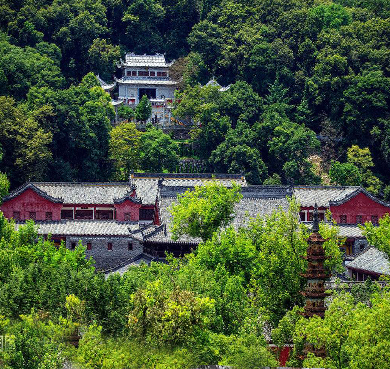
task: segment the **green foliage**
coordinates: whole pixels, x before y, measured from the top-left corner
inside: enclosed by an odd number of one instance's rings
[[[382,251],[384,251],[390,258],[390,217],[387,213],[385,216],[379,219],[379,226],[374,226],[371,222],[367,222],[362,228],[363,233],[364,237],[366,237],[369,244],[376,247]]]
[[[346,186],[356,186],[362,184],[362,176],[357,166],[351,163],[341,163],[337,161],[333,161],[330,168],[329,172],[329,176],[332,183],[339,185]]]
[[[29,180],[42,180],[46,177],[52,154],[50,150],[50,145],[52,142],[52,133],[42,123],[38,115],[25,116],[22,108],[15,105],[15,101],[11,98],[0,96],[0,142],[2,149],[3,158],[1,162],[1,166],[4,171],[9,174],[10,180],[19,183]],[[49,109],[46,114],[51,114]]]
[[[312,354],[301,364],[306,367],[317,366],[339,369],[344,368],[373,368],[380,367],[387,368],[389,342],[388,338],[389,324],[388,316],[389,298],[389,291],[372,295],[370,305],[355,302],[351,294],[345,293],[334,297],[323,319],[316,316],[298,321],[295,328],[295,342],[299,347],[304,340],[316,348],[326,348],[326,357],[323,359],[316,357]]]
[[[127,123],[125,122],[113,128],[110,133],[110,137],[109,148],[110,156],[115,162],[115,169],[114,178],[118,180],[128,180],[130,171],[138,169],[140,165],[140,159],[141,133],[136,128],[134,123]]]
[[[148,126],[146,132],[141,135],[140,144],[140,164],[142,168],[147,171],[161,172],[166,170],[170,172],[175,172],[179,160],[177,144],[171,137],[163,132],[163,131],[152,126]]]
[[[137,121],[145,122],[145,121],[149,119],[152,111],[151,103],[150,102],[146,95],[143,95],[141,99],[135,110],[135,117]]]
[[[174,239],[178,239],[181,235],[188,235],[194,237],[199,237],[203,240],[208,240],[220,228],[228,225],[234,219],[234,206],[242,197],[239,191],[239,186],[233,183],[231,188],[226,187],[214,181],[212,181],[204,186],[195,186],[194,191],[189,190],[178,196],[178,202],[170,207],[170,211],[173,218],[171,230]]]
[[[230,365],[238,369],[247,369],[245,368],[261,369],[265,367],[275,367],[279,364],[264,344],[264,339],[260,339],[253,335],[246,335],[241,337],[230,337],[230,340],[228,348],[228,355],[223,359],[222,364]]]
[[[105,39],[101,39],[97,38],[93,42],[88,51],[89,61],[92,70],[95,74],[99,74],[104,79],[111,80],[113,75],[116,70],[116,63],[120,56],[120,50],[119,46],[113,46],[110,42]]]
[[[382,186],[380,181],[372,172],[369,168],[374,166],[369,148],[361,149],[358,145],[353,145],[348,149],[347,153],[348,159],[348,163],[352,164],[359,170],[362,177],[362,181],[367,190],[375,194],[378,194]]]
[[[208,163],[208,170],[243,171],[251,183],[262,183],[269,173],[279,175],[282,183],[316,184],[320,182],[311,165],[310,156],[318,153],[321,144],[324,165],[327,171],[331,161],[347,157],[347,148],[356,145],[369,148],[374,166],[361,172],[363,185],[377,195],[390,180],[390,126],[388,117],[390,90],[390,78],[388,74],[390,10],[385,1],[364,1],[312,2],[301,0],[282,3],[275,0],[256,2],[222,0],[139,0],[128,2],[109,0],[70,0],[65,3],[59,0],[49,0],[40,2],[10,1],[0,5],[0,93],[21,102],[41,88],[59,95],[43,98],[38,110],[50,104],[54,115],[46,114],[44,131],[53,135],[53,141],[48,137],[32,146],[25,143],[41,135],[42,122],[35,124],[27,119],[35,115],[36,105],[29,104],[22,109],[27,128],[24,145],[29,146],[20,156],[25,156],[29,150],[48,145],[51,156],[45,155],[40,164],[20,159],[18,172],[33,168],[24,176],[3,167],[13,186],[26,178],[37,179],[82,180],[81,171],[91,180],[102,180],[109,177],[111,167],[108,159],[107,138],[96,135],[105,148],[94,149],[84,165],[75,165],[72,158],[63,158],[57,151],[86,155],[73,145],[74,135],[68,127],[76,127],[75,132],[83,132],[81,139],[90,148],[96,146],[95,131],[75,123],[81,115],[77,107],[86,104],[75,94],[71,97],[65,92],[76,88],[85,75],[91,71],[112,81],[117,62],[126,50],[142,54],[165,53],[169,61],[179,59],[175,77],[179,79],[178,101],[175,112],[177,118],[193,124],[194,155]],[[137,120],[146,121],[150,116],[149,108],[144,100],[135,115]],[[251,141],[239,140],[243,124],[252,133]],[[223,86],[231,86],[221,92],[218,86],[204,86],[212,76]],[[338,134],[331,136],[321,130],[326,121]],[[122,112],[126,119],[132,118],[131,112]],[[69,113],[66,124],[63,116]],[[112,111],[105,113],[112,118]],[[297,151],[297,158],[290,153]],[[315,134],[321,143],[315,142]]]
[[[287,212],[277,212],[263,219],[255,220],[250,223],[247,232],[257,250],[256,267],[253,275],[256,298],[258,304],[267,308],[272,322],[278,322],[287,311],[298,305],[302,305],[302,297],[300,293],[305,285],[306,281],[300,274],[306,270],[306,264],[302,258],[306,254],[307,244],[306,240],[310,231],[298,221],[298,214],[299,208],[296,203],[292,202]],[[336,270],[340,268],[341,262],[341,254],[339,250],[339,244],[337,228],[321,225],[320,231],[324,238],[328,239],[324,246],[326,255],[332,257],[325,266],[331,270]]]
[[[53,159],[49,165],[50,180],[77,180],[86,181],[107,179],[110,173],[110,169],[105,159],[108,155],[109,147],[109,132],[111,128],[110,120],[114,115],[110,97],[101,89],[95,76],[91,73],[84,77],[80,84],[65,90],[54,90],[46,88],[39,89],[35,88],[31,89],[28,95],[28,106],[33,110],[38,111],[48,106],[50,107],[43,116],[45,128],[52,134],[51,153]]]
[[[7,195],[9,190],[10,184],[10,183],[6,175],[6,174],[0,172],[0,197],[1,199]]]
[[[118,109],[118,113],[119,117],[129,121],[133,119],[135,116],[135,110],[126,105],[120,105]]]
[[[43,55],[33,48],[27,47],[23,48],[13,45],[6,41],[0,41],[0,79],[1,83],[0,90],[0,95],[9,95],[18,100],[25,98],[30,88],[34,86],[41,87],[61,88],[64,84],[64,78],[61,73],[58,63],[46,55]]]
[[[195,333],[200,334],[199,330],[208,328],[214,308],[214,301],[206,297],[204,298],[196,297],[192,292],[183,290],[176,288],[172,291],[167,293],[160,280],[155,281],[147,284],[145,290],[138,290],[135,294],[131,296],[131,303],[132,309],[129,315],[129,327],[131,335],[155,344],[162,347],[167,346],[176,346],[187,342]]]

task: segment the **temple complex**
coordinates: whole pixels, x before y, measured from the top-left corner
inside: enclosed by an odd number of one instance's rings
[[[125,60],[121,60],[117,65],[121,70],[122,77],[115,80],[114,84],[108,84],[99,78],[99,82],[105,91],[113,94],[113,91],[117,91],[118,97],[112,101],[114,108],[121,104],[127,105],[133,108],[137,106],[144,95],[150,100],[152,107],[151,119],[154,123],[163,125],[169,123],[171,119],[171,111],[173,107],[174,92],[178,83],[171,79],[169,73],[169,69],[172,63],[167,63],[164,55],[160,54],[152,55],[137,55],[133,53],[126,53]]]
[[[375,225],[381,217],[390,212],[390,205],[374,197],[361,187],[347,186],[249,186],[242,174],[172,173],[132,173],[128,182],[93,183],[37,182],[27,183],[11,192],[3,201],[1,209],[6,217],[15,220],[17,228],[32,218],[38,226],[38,234],[47,237],[49,234],[57,245],[63,241],[67,247],[74,249],[80,240],[87,248],[87,254],[94,257],[98,269],[111,270],[133,262],[135,258],[162,260],[168,251],[175,256],[181,256],[196,248],[201,240],[185,236],[173,241],[170,230],[171,218],[169,208],[177,199],[177,195],[213,179],[228,187],[233,181],[241,186],[242,199],[235,207],[235,216],[233,224],[236,228],[244,226],[248,219],[269,214],[278,209],[288,209],[288,197],[295,197],[301,205],[300,217],[301,222],[311,226],[316,203],[318,203],[318,219],[326,221],[325,211],[338,223],[340,239],[344,240],[345,258],[346,265],[357,279],[363,279],[368,275],[377,277],[384,272],[378,265],[378,254],[371,250],[360,257],[361,261],[350,264],[367,246],[367,241],[363,236],[359,224],[370,219]],[[323,241],[314,233],[311,237],[312,246],[308,253],[309,263],[313,268],[319,267],[315,245]],[[312,280],[314,284],[318,287],[321,282]]]

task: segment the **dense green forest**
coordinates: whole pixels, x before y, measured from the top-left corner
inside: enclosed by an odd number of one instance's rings
[[[1,170],[7,174],[13,187],[27,180],[97,180],[124,179],[131,169],[177,171],[180,159],[192,158],[201,163],[200,170],[222,172],[244,172],[251,183],[283,183],[361,185],[389,199],[390,131],[389,109],[390,85],[389,75],[390,3],[378,0],[338,0],[334,1],[278,0],[233,1],[225,0],[80,0],[3,1],[0,5],[0,112]],[[164,52],[169,60],[177,59],[171,71],[181,81],[175,113],[178,118],[197,123],[188,142],[178,142],[156,130],[149,132],[147,139],[125,127],[136,146],[126,146],[127,154],[121,156],[109,148],[119,146],[112,140],[110,121],[114,111],[90,71],[109,81],[117,71],[116,62],[128,51],[150,54]],[[224,93],[214,86],[202,87],[213,77],[223,86],[232,85]],[[152,146],[153,136],[164,142],[162,149]],[[138,155],[135,161],[131,152],[133,148]],[[160,157],[164,158],[165,164],[160,164]]]

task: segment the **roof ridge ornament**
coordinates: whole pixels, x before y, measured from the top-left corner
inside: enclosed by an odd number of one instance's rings
[[[312,232],[319,232],[319,221],[318,206],[316,201],[314,208],[313,217],[313,221]]]

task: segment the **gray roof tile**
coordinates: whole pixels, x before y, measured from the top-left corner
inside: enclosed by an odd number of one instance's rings
[[[159,85],[170,86],[174,86],[178,84],[178,82],[168,79],[164,79],[138,78],[134,78],[124,77],[120,79],[117,79],[116,82],[120,84],[133,85],[146,85],[144,84],[151,85]]]
[[[56,198],[62,198],[65,205],[66,204],[113,204],[115,199],[123,198],[131,191],[131,187],[128,182],[92,183],[83,182],[85,183],[51,182],[34,182],[33,185],[50,196]]]
[[[196,185],[202,185],[206,182],[211,180],[213,177],[219,182],[228,186],[233,181],[243,186],[247,185],[245,178],[240,175],[212,174],[204,173],[191,174],[185,173],[175,173],[171,174],[161,173],[135,173],[131,175],[131,181],[136,187],[137,196],[141,198],[143,204],[155,204],[159,188],[159,180],[165,186],[181,186],[192,187]]]
[[[295,185],[293,191],[294,195],[297,199],[302,207],[312,207],[316,202],[319,207],[329,207],[329,201],[337,201],[343,198],[351,193],[355,191],[360,187],[356,186],[344,186],[346,187],[338,186],[303,186]]]
[[[60,221],[48,221],[36,222],[36,226],[38,227],[38,234],[43,235],[51,234],[53,235],[72,236],[70,235],[81,236],[131,236],[130,232],[139,228],[138,223],[130,222],[120,222],[113,220],[62,220]],[[16,228],[25,223],[16,223]]]
[[[286,194],[290,188],[286,186],[282,187],[268,186],[255,186],[251,187],[242,187],[243,197],[239,203],[234,206],[235,217],[232,224],[236,229],[240,226],[244,226],[250,219],[259,216],[269,215],[274,211],[281,208],[287,210],[288,206],[288,202],[286,198]],[[161,196],[159,201],[160,217],[161,222],[166,228],[161,227],[158,232],[147,238],[148,241],[159,242],[172,242],[170,229],[171,217],[169,210],[170,206],[177,201],[177,193],[183,193],[189,187],[177,186],[163,186],[161,190]],[[202,240],[198,238],[193,238],[186,236],[181,236],[177,242],[198,243]]]
[[[161,54],[151,55],[137,55],[133,53],[127,53],[125,57],[125,66],[132,67],[168,67],[171,65],[168,63],[166,63],[165,56]]]
[[[379,250],[374,247],[369,247],[355,258],[355,259],[346,265],[347,268],[357,269],[375,273],[379,274],[383,274],[390,275],[390,267],[389,260],[386,254]]]

